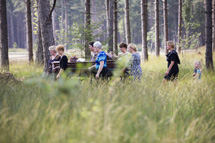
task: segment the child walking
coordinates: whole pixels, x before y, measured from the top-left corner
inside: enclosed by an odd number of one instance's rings
[[[196,61],[194,64],[195,70],[194,68],[193,79],[195,79],[200,80],[201,78],[201,62],[200,61]]]

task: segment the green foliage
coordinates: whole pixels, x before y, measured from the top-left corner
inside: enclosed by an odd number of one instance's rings
[[[194,21],[194,12],[192,12],[192,5],[190,1],[189,0],[185,0],[184,4],[183,2],[182,12],[182,16],[184,23],[182,26],[185,28],[185,34],[181,39],[180,47],[182,47],[186,49],[193,48],[195,48],[200,45],[199,38],[201,34],[198,30],[197,32],[197,30],[200,26],[199,22]]]

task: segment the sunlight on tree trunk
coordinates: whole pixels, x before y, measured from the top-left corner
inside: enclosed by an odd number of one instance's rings
[[[31,2],[30,0],[26,0],[26,19],[27,25],[26,23],[27,27],[27,46],[29,57],[29,63],[33,62],[33,42],[32,31],[32,27],[31,12]]]
[[[179,4],[178,7],[179,5],[178,12],[178,53],[181,53],[181,48],[180,43],[181,39],[181,35],[182,31],[181,33],[182,21],[182,0],[179,0]]]

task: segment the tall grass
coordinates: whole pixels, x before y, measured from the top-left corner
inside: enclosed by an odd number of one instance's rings
[[[200,82],[192,80],[193,65],[194,61],[202,58],[202,55],[185,55],[181,58],[182,64],[180,67],[180,75],[177,83],[170,82],[164,85],[161,83],[166,67],[166,62],[164,57],[158,58],[151,56],[149,62],[143,64],[143,77],[141,82],[119,82],[116,77],[110,82],[90,83],[88,79],[81,81],[77,78],[65,79],[61,79],[58,81],[53,81],[47,77],[39,76],[25,80],[22,84],[16,85],[1,85],[0,96],[0,142],[25,143],[170,143],[174,142],[181,143],[215,143],[215,74],[203,70],[203,77]]]

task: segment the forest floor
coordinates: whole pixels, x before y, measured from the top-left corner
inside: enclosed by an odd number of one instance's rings
[[[56,81],[42,74],[42,68],[35,65],[30,65],[26,62],[14,61],[11,62],[10,69],[15,78],[23,81],[7,84],[0,82],[0,142],[25,143],[129,143],[215,143],[215,73],[205,70],[204,49],[200,49],[194,52],[190,52],[180,55],[181,62],[180,69],[179,78],[177,82],[169,82],[162,85],[162,80],[167,67],[165,56],[161,56],[158,58],[153,55],[148,56],[150,61],[142,63],[143,75],[141,82],[135,82],[127,81],[122,83],[117,75],[110,82],[98,82],[94,81],[90,84],[89,78],[82,80],[76,77],[66,78],[63,76],[60,80]],[[202,60],[202,78],[200,82],[192,79],[195,60]]]

